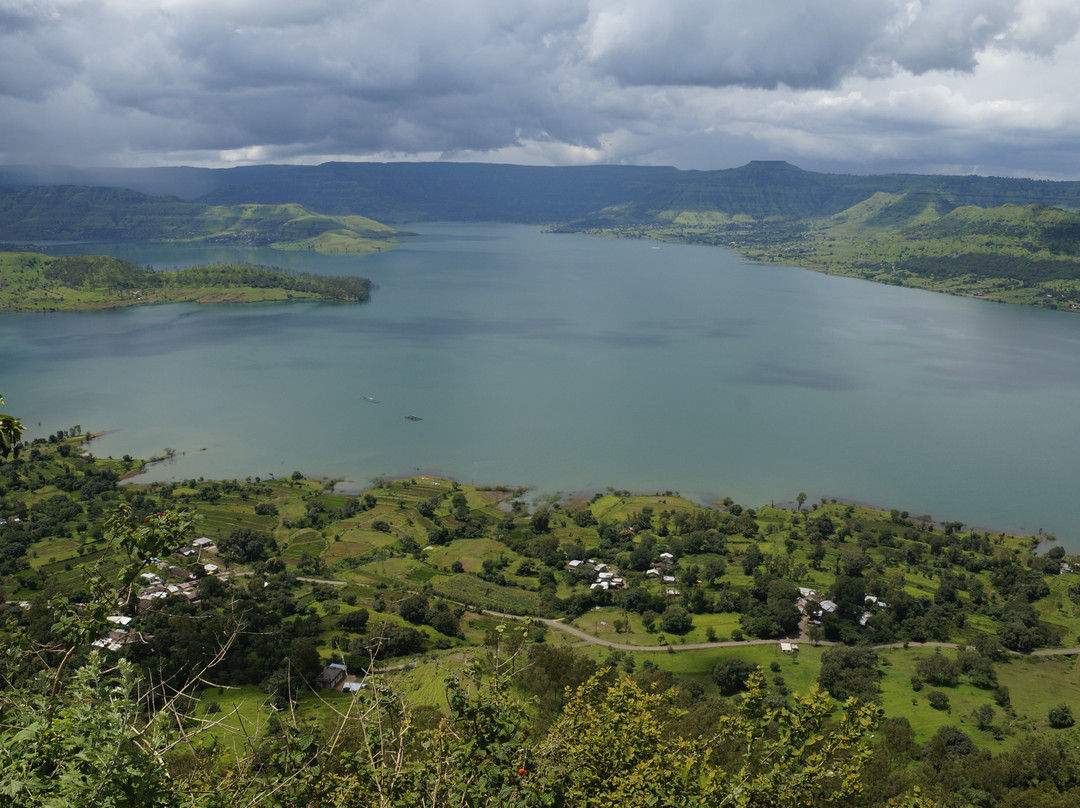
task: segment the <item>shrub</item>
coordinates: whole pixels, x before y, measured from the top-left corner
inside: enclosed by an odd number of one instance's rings
[[[929,692],[927,697],[928,701],[933,708],[937,710],[947,710],[950,705],[950,701],[948,695],[941,691],[937,690],[933,690]]]
[[[1049,725],[1053,728],[1059,729],[1066,728],[1073,726],[1075,722],[1071,709],[1067,704],[1060,704],[1050,709],[1048,715]]]

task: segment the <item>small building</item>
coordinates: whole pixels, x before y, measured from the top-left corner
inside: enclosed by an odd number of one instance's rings
[[[798,651],[799,649],[797,644],[791,642],[781,641],[780,644],[780,649],[782,653],[793,653]]]
[[[203,567],[207,575],[212,575],[216,574],[219,570],[218,566],[213,564],[207,563]]]
[[[316,686],[321,688],[332,689],[336,689],[340,687],[347,675],[347,670],[345,665],[340,663],[329,663],[316,678]]]
[[[214,545],[214,540],[204,536],[196,539],[192,542],[192,546],[198,549],[204,549]]]
[[[822,611],[826,613],[831,613],[835,612],[837,608],[837,604],[830,600],[822,600],[819,605]]]
[[[584,562],[579,559],[569,561],[568,565],[570,569],[576,569],[582,566]]]
[[[658,569],[652,568],[648,570],[644,573],[648,576],[653,576],[658,577],[662,574]]]

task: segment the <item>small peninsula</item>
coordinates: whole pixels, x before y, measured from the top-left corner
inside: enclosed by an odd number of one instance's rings
[[[110,256],[94,255],[58,257],[29,252],[0,252],[0,310],[31,312],[92,310],[158,303],[243,303],[309,299],[342,302],[365,302],[369,297],[370,283],[366,278],[351,276],[323,276],[281,268],[240,264],[200,266],[170,271],[158,271]]]

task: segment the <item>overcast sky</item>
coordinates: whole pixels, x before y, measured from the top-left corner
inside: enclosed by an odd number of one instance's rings
[[[906,171],[1080,179],[1080,0],[221,0],[0,0],[0,163],[60,163],[88,166],[200,165],[213,167],[265,162],[316,163],[331,160],[463,160],[548,165],[623,163],[711,169],[736,167],[752,159],[785,159],[808,169],[855,172]]]

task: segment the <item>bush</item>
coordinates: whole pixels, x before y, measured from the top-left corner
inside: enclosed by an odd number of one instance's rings
[[[1075,722],[1071,709],[1067,704],[1060,704],[1050,709],[1048,715],[1049,724],[1052,728],[1059,729],[1067,728],[1073,726]]]
[[[938,651],[934,655],[920,659],[916,665],[916,673],[925,683],[936,686],[954,686],[958,683],[959,671],[957,665]]]
[[[929,692],[927,697],[928,701],[933,708],[937,710],[947,710],[950,705],[950,701],[948,695],[941,691],[937,690],[933,690]]]

